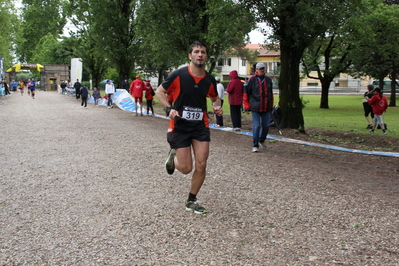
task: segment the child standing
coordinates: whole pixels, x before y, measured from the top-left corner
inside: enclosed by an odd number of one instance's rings
[[[374,131],[377,125],[381,125],[380,126],[382,130],[382,134],[386,134],[386,129],[383,120],[382,116],[388,107],[388,102],[385,96],[381,94],[381,89],[379,88],[375,88],[374,90],[374,94],[371,99],[367,97],[368,99],[368,103],[372,106],[372,110],[374,114],[374,118],[372,127],[369,131],[371,132],[369,133],[374,133]]]
[[[100,94],[96,87],[93,88],[93,93],[92,95],[94,99],[94,105],[95,107],[98,106],[99,101],[100,97]]]
[[[152,104],[153,100],[153,95],[154,97],[155,93],[151,85],[150,84],[150,80],[145,80],[146,90],[146,95],[147,113],[148,117],[150,115],[149,110],[150,108],[152,112],[152,116],[154,116],[154,112]]]

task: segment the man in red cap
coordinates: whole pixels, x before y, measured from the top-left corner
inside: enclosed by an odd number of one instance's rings
[[[146,88],[144,83],[141,79],[140,75],[137,75],[135,80],[133,81],[132,82],[130,86],[130,93],[134,98],[136,106],[136,115],[134,116],[138,116],[138,109],[137,104],[139,101],[140,105],[140,112],[141,116],[143,116],[142,109],[142,104],[143,90],[147,89]]]

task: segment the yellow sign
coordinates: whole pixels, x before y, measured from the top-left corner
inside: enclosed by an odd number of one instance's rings
[[[42,67],[43,69],[44,67],[44,66],[40,64],[15,64],[13,67],[8,69],[7,72],[12,72],[14,67],[16,69],[13,71],[17,72],[21,70],[21,69],[26,70],[36,70],[40,72]]]

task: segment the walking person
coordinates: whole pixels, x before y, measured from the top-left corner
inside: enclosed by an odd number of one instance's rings
[[[105,86],[105,92],[108,97],[108,102],[107,104],[108,108],[113,108],[113,104],[112,97],[115,92],[115,88],[113,83],[109,80],[107,80],[107,82]]]
[[[375,128],[379,125],[382,130],[382,134],[386,134],[386,129],[385,124],[383,121],[383,113],[387,110],[388,106],[388,102],[386,97],[382,94],[381,89],[377,87],[377,88],[374,89],[374,94],[371,99],[369,97],[368,99],[368,103],[372,106],[372,110],[374,114],[374,118],[373,122],[372,127],[369,131],[370,133],[374,133]]]
[[[132,82],[130,86],[130,94],[134,97],[136,108],[136,112],[135,116],[138,116],[138,109],[137,104],[140,103],[140,110],[141,116],[143,116],[142,109],[142,104],[143,92],[145,89],[145,85],[143,81],[141,80],[141,76],[139,75],[137,75],[135,80],[133,81]]]
[[[145,80],[146,90],[146,97],[147,113],[148,117],[150,115],[149,110],[151,108],[152,116],[154,116],[153,101],[153,97],[155,94],[155,93],[150,83],[150,80]]]
[[[269,77],[265,76],[265,65],[262,63],[257,63],[255,75],[251,76],[244,91],[244,107],[247,114],[251,111],[252,113],[252,131],[253,135],[252,152],[258,152],[259,145],[266,149],[265,142],[269,129],[271,114],[273,108],[274,98],[272,89],[273,85],[272,81]]]
[[[224,87],[222,83],[221,85],[220,78],[218,77],[215,78],[217,84],[217,88],[218,96],[220,100],[221,104],[221,107],[223,107],[224,97]],[[216,126],[224,127],[223,120],[223,116],[218,116],[215,112],[216,122]]]
[[[65,81],[62,81],[60,86],[62,91],[62,92],[63,97],[66,93],[66,89],[67,85]]]
[[[236,131],[240,131],[241,129],[241,109],[243,102],[244,85],[238,76],[238,71],[234,70],[229,73],[230,78],[230,82],[227,86],[226,92],[228,93],[228,102],[229,100],[231,118],[233,126],[233,130]]]
[[[213,109],[217,115],[222,115],[223,113],[216,89],[216,82],[213,76],[205,71],[205,64],[208,59],[207,48],[203,43],[196,41],[190,47],[188,55],[190,62],[188,66],[176,70],[169,75],[166,79],[158,88],[156,94],[161,105],[165,107],[166,115],[170,117],[169,127],[167,133],[167,139],[171,147],[165,166],[168,174],[174,174],[175,168],[184,174],[189,174],[193,169],[193,165],[192,150],[194,154],[194,171],[192,176],[190,189],[188,197],[185,203],[186,209],[198,214],[204,214],[208,211],[197,202],[197,195],[201,188],[206,176],[206,166],[209,153],[210,132],[209,127],[209,121],[207,115],[207,102],[206,97],[210,97],[213,104]],[[173,91],[173,101],[174,105],[170,106],[166,95]]]
[[[87,110],[87,102],[89,95],[88,89],[85,83],[83,83],[83,85],[80,90],[80,94],[82,99],[81,100],[81,106],[82,108],[86,108]]]
[[[92,95],[94,99],[94,107],[98,106],[99,100],[101,96],[99,92],[95,86],[93,89],[93,93]]]
[[[74,84],[75,92],[76,100],[80,99],[80,95],[81,83],[80,84],[79,79],[77,79],[77,80]]]

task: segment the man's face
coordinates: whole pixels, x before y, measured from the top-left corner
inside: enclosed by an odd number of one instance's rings
[[[258,70],[257,68],[258,75],[262,76],[265,75],[265,68],[259,68]]]
[[[201,46],[196,46],[190,54],[188,55],[191,62],[197,66],[200,67],[204,67],[206,62],[208,58],[207,52],[205,47]]]

